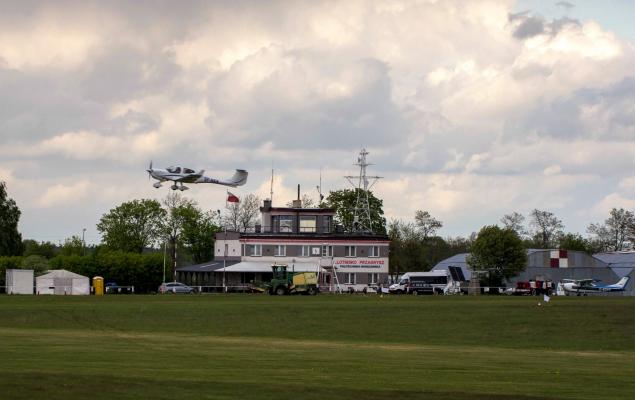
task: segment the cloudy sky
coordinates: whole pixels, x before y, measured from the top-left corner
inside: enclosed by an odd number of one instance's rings
[[[603,220],[611,207],[635,208],[635,27],[635,4],[629,1],[431,1],[220,1],[38,2],[0,1],[0,177],[22,210],[21,229],[24,237],[57,242],[86,230],[86,241],[99,242],[95,225],[103,213],[125,201],[137,198],[163,199],[170,189],[153,189],[145,171],[151,159],[155,166],[183,164],[218,177],[229,177],[235,167],[250,170],[249,182],[235,194],[255,193],[268,198],[271,167],[275,168],[274,205],[282,205],[295,196],[295,185],[301,184],[303,192],[315,198],[321,170],[325,191],[349,187],[343,176],[358,173],[353,164],[361,147],[369,149],[370,173],[385,177],[373,189],[384,202],[387,218],[412,219],[416,209],[428,210],[445,223],[441,235],[467,235],[513,211],[550,210],[562,219],[568,231],[584,233],[587,224]],[[200,184],[186,192],[205,209],[224,208],[225,188]]]

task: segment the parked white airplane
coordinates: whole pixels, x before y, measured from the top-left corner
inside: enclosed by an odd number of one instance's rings
[[[187,183],[192,183],[196,184],[203,183],[209,183],[223,185],[233,187],[241,186],[245,184],[248,176],[248,172],[241,169],[237,169],[234,175],[230,178],[225,180],[221,180],[204,176],[204,170],[196,171],[189,168],[177,166],[172,166],[165,169],[154,169],[151,161],[147,171],[149,176],[159,181],[152,185],[156,188],[162,187],[162,182],[171,181],[173,182],[171,189],[184,191],[190,189],[182,184]]]
[[[580,280],[564,279],[562,285],[565,293],[572,294],[583,294],[603,292],[610,292],[623,291],[630,277],[623,277],[616,283],[607,285],[599,284],[600,281],[593,279],[584,279]]]

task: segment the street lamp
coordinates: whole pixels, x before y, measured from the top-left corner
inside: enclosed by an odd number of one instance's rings
[[[82,231],[82,255],[85,256],[85,234],[86,228],[83,228]]]

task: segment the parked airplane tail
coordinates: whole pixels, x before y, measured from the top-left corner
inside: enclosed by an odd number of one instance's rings
[[[622,278],[614,285],[622,289],[625,287],[629,280],[629,276],[628,278],[627,276]]]

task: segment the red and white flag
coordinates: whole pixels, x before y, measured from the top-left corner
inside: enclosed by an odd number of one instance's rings
[[[227,202],[236,203],[240,202],[239,201],[239,198],[235,195],[232,193],[228,191],[227,194]]]

